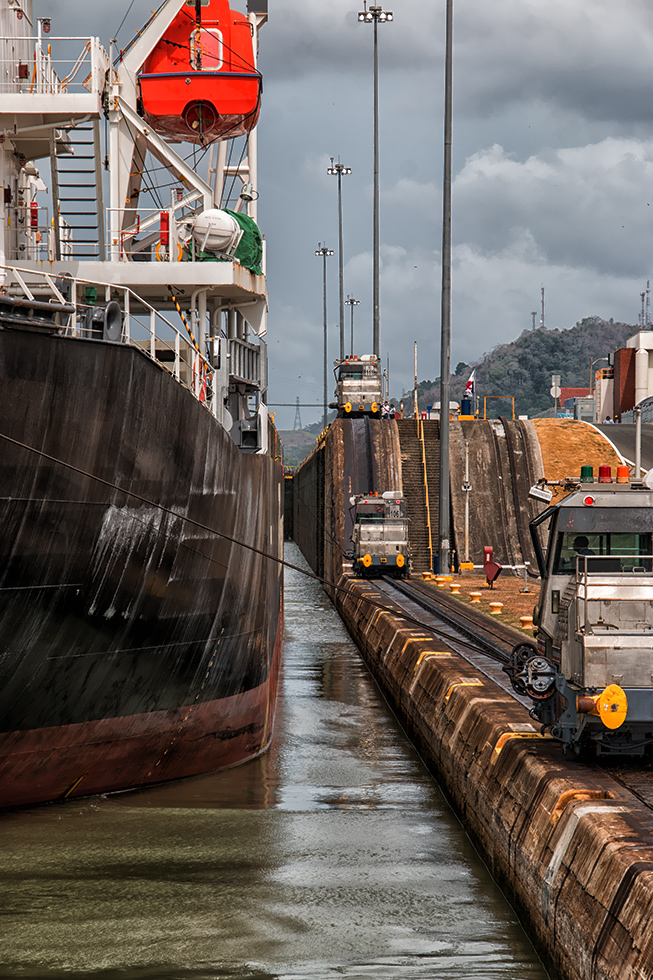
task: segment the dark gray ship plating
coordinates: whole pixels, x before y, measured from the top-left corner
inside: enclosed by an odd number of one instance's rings
[[[30,0],[1,0],[2,85],[0,166],[4,188],[0,287],[0,807],[122,789],[215,770],[250,758],[267,748],[273,724],[282,628],[282,473],[275,431],[266,407],[266,293],[262,242],[256,223],[256,134],[252,120],[237,124],[250,135],[238,169],[227,168],[225,126],[202,132],[209,109],[183,106],[178,137],[198,144],[206,166],[206,179],[144,118],[138,78],[147,59],[188,24],[189,49],[178,56],[189,76],[203,67],[224,72],[226,88],[238,83],[233,65],[211,63],[210,50],[219,28],[212,6],[168,0],[116,62],[95,38],[84,39],[80,56],[67,60],[71,39],[53,37],[49,19],[34,20]],[[266,12],[253,3],[232,22],[248,24],[253,43],[247,79],[256,78],[255,43]],[[147,198],[154,166],[166,175],[165,204]],[[238,188],[232,208],[226,207],[229,181]],[[106,120],[109,136],[103,144],[100,123]]]

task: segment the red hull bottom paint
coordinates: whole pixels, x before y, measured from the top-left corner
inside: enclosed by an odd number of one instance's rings
[[[171,710],[93,721],[61,727],[0,734],[0,807],[5,808],[118,791],[211,772],[242,763],[265,751],[271,739],[279,677],[283,624],[282,604],[268,680],[258,687],[235,696]]]

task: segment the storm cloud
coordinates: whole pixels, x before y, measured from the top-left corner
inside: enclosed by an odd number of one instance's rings
[[[653,112],[649,67],[653,62],[653,8],[644,0],[495,0],[455,0],[452,363],[474,360],[528,328],[545,286],[547,326],[566,328],[588,314],[635,323],[653,252]],[[260,31],[260,66],[264,75],[263,107],[259,127],[259,220],[267,241],[271,402],[322,401],[322,264],[314,255],[318,240],[337,246],[336,181],[325,172],[333,155],[354,171],[343,179],[345,290],[361,301],[355,315],[358,352],[370,350],[372,266],[372,27],[357,21],[358,4],[345,0],[269,0],[269,21]],[[381,180],[381,344],[383,359],[389,353],[393,396],[412,385],[413,339],[419,343],[420,378],[439,375],[439,357],[444,1],[394,0],[394,22],[379,25]],[[53,16],[53,33],[99,33],[106,45],[130,10],[118,37],[122,46],[151,15],[147,0],[122,0],[109,9],[74,0],[34,0],[37,12]],[[338,348],[337,256],[328,265],[330,357]],[[278,410],[280,426],[292,426],[294,411]],[[302,410],[304,423],[320,415]]]

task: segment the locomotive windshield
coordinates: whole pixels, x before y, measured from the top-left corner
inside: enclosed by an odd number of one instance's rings
[[[652,541],[651,533],[603,532],[579,534],[576,530],[559,534],[556,549],[554,568],[554,574],[562,574],[576,571],[577,566],[583,572],[586,565],[588,574],[620,572],[651,572]]]
[[[349,380],[363,380],[363,366],[360,364],[347,364],[345,365],[341,365],[338,369],[338,381]]]
[[[563,574],[575,571],[578,563],[578,568],[584,571],[586,564],[588,573],[637,572],[651,571],[653,520],[653,509],[632,507],[584,507],[577,508],[561,508],[559,514],[553,574]]]
[[[377,522],[382,522],[384,519],[385,508],[383,503],[376,503],[374,504],[365,504],[357,506],[356,515],[357,519],[362,523]]]

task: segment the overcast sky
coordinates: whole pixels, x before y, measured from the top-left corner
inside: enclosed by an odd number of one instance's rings
[[[531,311],[540,310],[540,288],[545,287],[547,327],[567,328],[588,314],[637,323],[641,294],[652,271],[653,224],[653,5],[644,0],[455,0],[454,43],[452,362],[477,360],[496,345],[511,341],[532,324]],[[268,242],[270,402],[322,402],[322,263],[314,254],[319,240],[337,250],[337,179],[325,173],[332,155],[354,170],[343,179],[345,291],[361,301],[355,312],[355,347],[360,354],[372,349],[372,25],[358,23],[356,0],[269,0],[269,20],[260,33],[260,64],[265,80],[259,135],[259,222]],[[381,221],[381,351],[389,355],[392,395],[413,386],[413,340],[419,341],[419,379],[439,375],[444,0],[394,0],[394,22],[379,25]],[[107,44],[127,14],[117,39],[124,45],[150,15],[152,0],[116,0],[109,6],[79,0],[35,0],[35,11],[54,16],[52,35],[95,33]],[[338,354],[338,254],[328,260],[328,308],[331,359]],[[292,428],[295,412],[277,408],[279,427]],[[301,408],[302,424],[318,420],[321,411]]]

